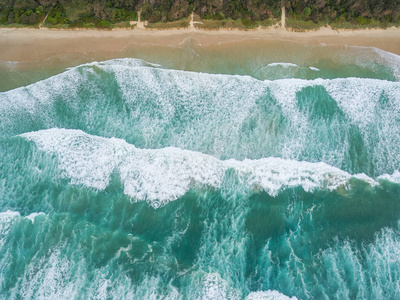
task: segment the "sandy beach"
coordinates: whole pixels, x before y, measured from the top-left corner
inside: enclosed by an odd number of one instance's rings
[[[116,29],[111,31],[95,30],[60,30],[19,28],[0,28],[0,92],[29,84],[57,74],[68,68],[95,61],[102,61],[119,58],[136,58],[162,65],[168,68],[199,72],[250,75],[252,71],[246,69],[251,65],[256,69],[263,65],[275,62],[288,62],[302,66],[310,63],[317,64],[321,59],[327,61],[327,68],[334,68],[349,56],[349,62],[360,54],[360,47],[374,47],[400,55],[400,28],[349,31],[337,31],[330,28],[322,28],[316,31],[295,32],[279,28],[248,30],[202,30],[194,28],[161,30],[139,29]],[[371,48],[366,48],[363,55],[367,61]],[[344,72],[343,76],[356,76]]]
[[[294,32],[279,28],[262,29],[245,31],[237,30],[228,30],[208,31],[196,29],[151,30],[147,29],[119,29],[110,31],[92,30],[61,30],[39,29],[18,29],[0,28],[0,61],[31,61],[44,60],[55,55],[100,52],[116,55],[129,46],[136,45],[171,46],[180,46],[188,37],[196,40],[198,44],[204,47],[210,47],[236,43],[243,43],[247,44],[251,41],[284,41],[307,44],[344,45],[352,46],[375,47],[400,55],[400,29],[396,28],[382,29],[358,30],[354,31],[348,30],[339,31],[328,28],[322,28],[316,31],[300,32]]]

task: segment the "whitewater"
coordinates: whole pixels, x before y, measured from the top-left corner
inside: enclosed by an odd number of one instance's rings
[[[134,58],[117,59],[80,65],[43,80],[0,93],[0,299],[398,299],[400,294],[400,83],[398,79],[400,59],[397,55],[370,48],[375,61],[369,64],[367,59],[344,58],[338,75],[347,73],[352,76],[335,76],[335,70],[327,68],[327,64],[302,64],[282,61],[268,62],[251,69],[248,75],[224,74],[180,70]],[[366,76],[356,77],[361,68]]]

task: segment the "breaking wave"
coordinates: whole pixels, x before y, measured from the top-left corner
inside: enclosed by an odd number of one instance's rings
[[[247,189],[255,190],[260,189],[273,196],[285,188],[300,186],[306,191],[311,191],[317,188],[324,188],[332,190],[342,186],[346,186],[351,178],[362,180],[372,185],[378,184],[372,179],[364,174],[351,175],[339,169],[323,163],[300,162],[278,158],[264,158],[256,160],[248,160],[238,161],[233,159],[222,161],[211,156],[196,152],[176,148],[152,149],[139,149],[119,139],[113,138],[109,139],[90,135],[78,130],[56,129],[51,129],[27,133],[20,135],[27,140],[35,142],[39,149],[57,155],[60,168],[64,177],[70,178],[72,184],[81,184],[98,189],[103,190],[107,187],[112,173],[117,170],[120,175],[126,194],[138,200],[147,200],[154,206],[174,200],[184,195],[191,187],[204,185],[220,189],[232,169],[235,180]]]
[[[400,166],[400,83],[374,79],[351,78],[303,80],[299,79],[285,79],[273,81],[261,81],[245,76],[215,75],[164,69],[136,59],[121,59],[80,66],[48,79],[28,86],[0,94],[0,131],[5,135],[16,135],[26,132],[57,127],[79,129],[93,135],[121,138],[140,148],[159,148],[175,147],[204,153],[220,159],[259,159],[263,157],[279,157],[290,160],[317,162],[324,162],[350,173],[364,173],[371,176],[394,172]]]

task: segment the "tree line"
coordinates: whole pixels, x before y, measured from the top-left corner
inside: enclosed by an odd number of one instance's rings
[[[94,27],[110,27],[116,24],[133,20],[137,20],[137,12],[140,11],[143,20],[147,20],[151,23],[158,22],[169,22],[187,17],[193,12],[204,20],[223,20],[229,18],[235,20],[241,19],[249,22],[262,21],[268,19],[279,19],[281,12],[281,6],[286,6],[286,17],[315,22],[352,22],[362,25],[367,25],[372,21],[378,21],[382,23],[400,23],[400,0],[270,0],[0,0],[0,24],[7,25],[17,24],[36,25],[40,23],[46,18],[46,26],[85,27],[89,24]]]

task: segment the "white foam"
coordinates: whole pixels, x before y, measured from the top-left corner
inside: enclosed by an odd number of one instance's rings
[[[243,104],[252,99],[256,98],[264,93],[266,88],[272,88],[274,96],[278,96],[280,103],[296,100],[296,93],[305,87],[312,87],[318,85],[323,85],[335,100],[343,103],[344,99],[352,105],[357,102],[361,108],[367,102],[375,102],[382,92],[388,92],[390,96],[399,96],[399,84],[377,79],[351,78],[304,80],[291,78],[272,81],[266,80],[262,82],[247,76],[206,74],[176,70],[160,69],[160,65],[149,63],[139,59],[115,59],[110,61],[100,62],[93,62],[69,69],[68,71],[31,85],[6,92],[1,94],[1,105],[3,110],[5,105],[16,108],[26,108],[33,112],[38,106],[47,104],[53,101],[55,95],[64,94],[67,90],[69,99],[76,93],[76,89],[88,73],[96,75],[91,68],[81,68],[85,67],[97,67],[106,71],[114,72],[124,95],[132,100],[133,96],[145,86],[149,86],[160,104],[173,105],[172,99],[165,99],[166,95],[163,89],[167,85],[175,85],[178,90],[192,101],[196,100],[193,93],[197,93],[196,88],[206,87],[210,90],[220,91],[223,85],[225,94],[220,97],[225,101],[225,108],[236,108],[239,104]],[[271,63],[266,66],[299,67],[294,63]],[[240,82],[240,88],[248,86],[242,93],[237,87]],[[159,76],[155,76],[153,68],[157,68]],[[316,67],[308,67],[312,70],[319,71]],[[194,102],[198,106],[201,98]],[[82,75],[77,69],[85,70]],[[217,101],[218,94],[212,99]],[[132,91],[133,85],[138,91]],[[173,108],[164,107],[167,111]],[[284,96],[287,101],[281,101]],[[390,57],[391,53],[384,53]],[[231,88],[235,93],[230,93]],[[14,101],[17,95],[18,101]],[[240,103],[234,101],[240,99]],[[245,108],[244,113],[249,112]],[[221,103],[212,103],[216,105]]]
[[[72,70],[83,67],[93,67],[105,65],[118,65],[132,68],[135,67],[154,67],[158,68],[163,67],[159,64],[155,64],[145,61],[141,59],[131,58],[117,58],[119,59],[114,59],[106,61],[102,61],[102,62],[95,61],[88,63],[82,64],[78,66],[69,68],[66,69],[68,70]]]
[[[85,68],[77,68],[26,87],[0,94],[0,107],[1,129],[8,133],[7,127],[19,127],[14,125],[21,117],[20,111],[26,111],[26,116],[36,121],[47,129],[59,124],[58,117],[59,112],[53,104],[57,99],[73,111],[82,114],[83,126],[98,126],[97,111],[79,111],[81,97],[79,89],[89,90],[101,100],[104,92],[98,87],[100,78],[97,69],[114,74],[124,104],[129,110],[129,116],[111,115],[102,133],[113,134],[122,128],[122,137],[126,136],[129,127],[137,129],[132,140],[140,140],[140,147],[158,148],[167,145],[204,152],[219,158],[230,157],[240,159],[247,157],[258,158],[264,155],[278,156],[296,160],[323,161],[331,165],[342,167],[350,160],[347,139],[350,134],[349,128],[359,129],[370,161],[374,163],[374,167],[363,171],[376,175],[398,168],[400,161],[400,125],[396,118],[400,113],[400,83],[374,79],[348,78],[327,80],[321,79],[312,80],[290,79],[260,81],[247,76],[218,75],[163,69],[149,67],[146,62],[134,59],[122,59],[87,64]],[[338,135],[333,137],[330,144],[325,143],[326,135],[319,140],[317,135],[320,128],[313,124],[308,111],[299,107],[298,93],[306,87],[323,86],[347,118],[338,115]],[[321,116],[321,124],[329,128],[333,126]],[[389,100],[379,107],[382,94]],[[282,126],[277,121],[284,115]],[[378,146],[374,143],[379,140]]]
[[[309,67],[310,70],[316,71],[320,71],[321,70],[315,67]]]
[[[360,126],[365,127],[375,122],[377,118],[376,112],[376,108],[382,95],[387,95],[394,105],[391,105],[391,109],[400,110],[397,106],[400,102],[400,83],[374,79],[346,78],[347,79],[319,80],[313,81],[322,85],[323,85],[331,97],[337,102],[339,106],[354,122]]]
[[[274,80],[285,78],[294,78],[303,77],[305,68],[293,63],[281,62],[276,62],[274,63],[270,63],[266,65],[263,65],[255,70],[253,74],[258,78]]]
[[[265,80],[268,85],[274,97],[288,113],[298,113],[296,94],[306,87],[323,86],[331,97],[337,102],[339,107],[353,120],[359,125],[365,126],[374,123],[376,119],[376,107],[382,95],[388,96],[391,104],[390,109],[394,109],[396,112],[400,112],[399,103],[400,105],[400,83],[383,80],[360,78],[351,78],[323,79],[308,80],[298,79],[283,79],[272,81]]]
[[[35,221],[35,219],[36,217],[41,216],[45,216],[46,214],[42,212],[38,212],[40,213],[32,213],[29,215],[25,217],[25,218],[29,219],[32,223],[33,225]]]
[[[0,223],[5,223],[17,217],[20,217],[20,213],[18,212],[8,210],[5,212],[0,212]]]
[[[170,284],[166,283],[159,277],[149,277],[144,275],[142,280],[139,285],[132,283],[132,279],[123,272],[114,272],[116,275],[110,278],[110,265],[114,264],[112,261],[105,265],[98,268],[93,268],[91,263],[85,259],[85,255],[79,255],[78,258],[71,259],[65,254],[65,250],[68,246],[64,243],[57,247],[49,249],[47,255],[36,255],[25,267],[24,272],[15,285],[17,287],[12,290],[10,299],[37,299],[41,300],[48,299],[66,300],[73,299],[95,299],[99,300],[114,299],[182,299],[186,295],[179,295],[178,291]],[[0,262],[8,264],[11,259],[3,258]]]
[[[293,63],[279,62],[274,62],[276,63],[271,63],[266,66],[269,67],[281,67],[286,68],[295,67],[299,67],[298,65]]]
[[[370,67],[371,62],[377,63],[377,64],[385,66],[392,70],[393,75],[398,82],[400,79],[400,55],[395,54],[375,47],[351,46],[348,47],[356,49],[356,53],[357,57],[361,57],[363,59],[356,59],[356,63],[366,68]],[[360,49],[368,50],[366,54],[365,52],[364,55],[360,56]]]
[[[279,158],[264,158],[259,160],[227,161],[228,164],[236,169],[240,175],[247,178],[247,184],[255,187],[260,186],[264,191],[268,192],[271,196],[275,196],[281,191],[286,188],[300,186],[306,191],[310,192],[318,188],[325,188],[333,190],[341,186],[345,186],[350,178],[357,178],[365,181],[372,185],[377,184],[374,180],[364,174],[358,174],[352,175],[335,167],[330,166],[322,162],[316,163],[304,162],[300,162],[292,160],[286,160]]]
[[[223,300],[228,299],[228,292],[229,288],[227,282],[221,278],[221,276],[217,273],[211,273],[204,275],[202,279],[203,283],[203,286],[201,298],[205,300],[208,299]]]
[[[0,212],[0,248],[4,245],[5,241],[5,239],[9,231],[12,224],[15,220],[15,219],[20,217],[20,216],[19,212],[17,212],[8,210],[5,212]]]
[[[161,66],[156,64],[152,64],[140,59],[124,58],[126,59],[117,59],[101,62],[96,61],[80,65],[75,67],[67,68],[65,72],[37,82],[24,87],[20,87],[10,91],[0,93],[0,114],[5,116],[10,113],[23,109],[29,111],[32,115],[47,111],[49,105],[53,103],[58,96],[68,95],[68,103],[73,106],[78,104],[73,102],[77,98],[78,88],[83,82],[90,87],[91,83],[86,80],[88,75],[98,76],[92,67],[101,67],[114,66],[116,69],[118,66],[130,68],[160,68]],[[47,114],[42,114],[45,121]],[[65,102],[67,101],[63,96]]]
[[[243,299],[237,291],[228,285],[227,281],[222,278],[218,273],[208,273],[202,277],[202,291],[200,299],[226,300],[227,299]],[[251,292],[244,300],[297,300],[297,297],[289,297],[275,290],[269,290],[267,291],[263,291]]]
[[[373,241],[366,243],[360,248],[355,246],[353,242],[348,240],[342,241],[337,239],[335,245],[324,250],[321,249],[315,256],[328,267],[326,271],[329,275],[330,280],[336,283],[339,288],[336,292],[340,299],[349,299],[352,286],[347,280],[347,274],[352,273],[353,282],[357,282],[358,290],[355,298],[364,299],[385,299],[385,295],[395,295],[392,297],[398,299],[400,280],[399,272],[400,258],[400,247],[399,224],[393,228],[385,227],[375,233]],[[344,273],[342,266],[346,266],[348,273]],[[318,275],[319,280],[324,281],[325,277]],[[320,262],[313,262],[317,264]]]
[[[78,130],[54,129],[27,133],[20,135],[29,141],[34,141],[39,149],[57,155],[62,177],[71,179],[71,184],[81,184],[101,190],[105,189],[109,183],[110,177],[114,170],[118,171],[124,186],[124,192],[136,200],[147,200],[155,207],[181,197],[192,187],[205,185],[220,188],[225,178],[225,173],[229,170],[233,170],[235,175],[244,187],[262,189],[272,196],[276,196],[279,192],[287,188],[300,186],[308,192],[318,188],[335,189],[341,186],[346,186],[350,178],[356,177],[373,185],[377,182],[363,174],[352,175],[322,162],[318,163],[302,162],[271,157],[257,160],[247,160],[239,161],[232,159],[223,161],[202,153],[170,147],[161,149],[139,149],[119,139],[93,136]]]
[[[0,61],[0,67],[4,67],[10,70],[14,70],[18,67],[20,62],[16,61]]]
[[[2,225],[4,228],[10,226],[7,224],[9,224],[17,218],[20,218],[21,216],[19,212],[7,210],[6,212],[0,212],[0,234],[5,232],[2,231]],[[38,212],[40,213],[32,213],[27,216],[24,217],[32,222],[32,225],[34,222],[36,217],[41,216],[45,216],[46,214],[42,212]]]
[[[395,170],[392,175],[386,174],[384,174],[378,177],[378,180],[387,180],[397,184],[400,184],[400,172],[397,170]]]
[[[373,47],[374,51],[381,57],[385,65],[392,69],[393,73],[394,77],[395,75],[396,80],[400,81],[400,55],[399,55],[377,48]]]
[[[269,290],[267,291],[259,291],[250,293],[245,299],[246,300],[297,300],[297,298],[293,296],[294,297],[289,297],[275,290]]]

